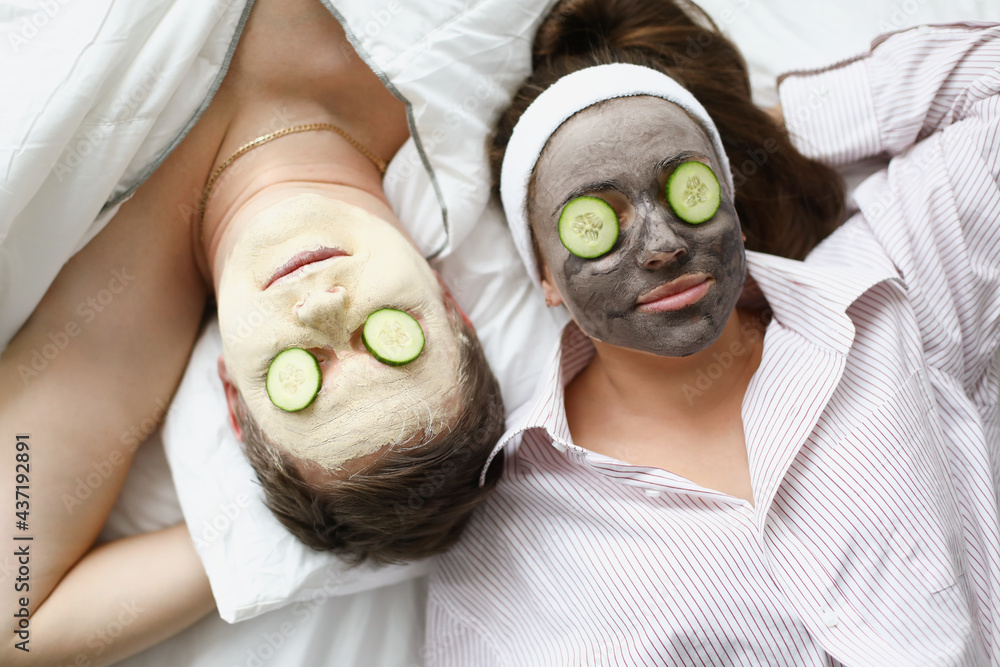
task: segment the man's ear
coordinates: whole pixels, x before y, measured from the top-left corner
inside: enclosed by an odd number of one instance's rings
[[[453,304],[466,326],[474,331],[475,328],[464,310],[455,299],[447,285],[437,270],[433,270],[436,277],[442,290],[443,298]]]
[[[228,419],[231,427],[237,439],[242,442],[243,438],[242,430],[236,417],[236,412],[239,401],[239,395],[235,386],[229,378],[223,355],[220,354],[218,361],[218,373],[223,386],[228,408]]]
[[[563,303],[562,296],[555,285],[553,277],[547,264],[543,266],[543,276],[541,281],[546,305],[550,307],[561,305]]]

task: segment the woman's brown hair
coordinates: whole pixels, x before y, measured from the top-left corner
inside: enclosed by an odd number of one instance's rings
[[[712,20],[693,3],[664,0],[564,0],[558,3],[541,25],[533,44],[533,72],[499,121],[490,152],[494,183],[498,183],[504,153],[516,122],[539,94],[560,78],[572,72],[599,64],[628,63],[654,68],[674,78],[697,98],[716,124],[733,171],[736,209],[747,237],[746,248],[800,260],[842,222],[844,211],[844,185],[834,169],[800,154],[791,143],[784,129],[752,102],[747,67],[737,48],[723,36]]]

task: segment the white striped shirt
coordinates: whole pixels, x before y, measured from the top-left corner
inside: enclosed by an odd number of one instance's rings
[[[861,185],[854,196],[860,210],[803,262],[748,252],[748,267],[775,314],[765,333],[762,361],[745,394],[742,412],[755,505],[693,483],[664,469],[627,464],[574,446],[563,407],[563,387],[593,358],[593,347],[573,324],[568,326],[534,400],[510,419],[504,475],[494,495],[475,515],[458,546],[439,559],[431,579],[426,654],[430,665],[966,665],[1000,664],[1000,546],[996,353],[1000,331],[1000,27],[965,25],[906,31],[877,43],[870,54],[822,71],[794,74],[779,89],[790,133],[807,154],[840,164],[881,154],[895,156],[889,167]]]

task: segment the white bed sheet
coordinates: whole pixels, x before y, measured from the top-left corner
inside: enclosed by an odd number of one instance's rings
[[[418,665],[423,663],[423,578],[419,578],[353,595],[326,598],[304,611],[302,601],[230,626],[213,614],[187,631],[121,664],[152,667],[182,665]],[[846,0],[836,3],[782,0],[706,0],[701,3],[741,48],[750,66],[754,94],[759,103],[769,105],[775,101],[774,80],[779,72],[821,65],[863,51],[877,34],[919,23],[964,20],[1000,21],[1000,3],[977,0],[901,0],[894,2]],[[489,270],[503,270],[513,258],[509,244],[479,263],[480,248],[465,254],[456,252],[441,264],[456,289],[461,302],[476,292],[482,300],[471,305],[470,312],[485,337],[509,338],[510,347],[540,345],[547,349],[551,330],[559,323],[551,317],[538,329],[529,318],[511,325],[510,317],[530,294],[510,294],[489,282]],[[107,537],[170,525],[181,515],[158,439],[154,437],[140,448],[124,490],[105,530]],[[507,386],[512,387],[507,398],[511,410],[528,395],[534,369],[522,368],[513,373],[506,367],[499,369]],[[464,291],[462,277],[467,270],[476,287]]]

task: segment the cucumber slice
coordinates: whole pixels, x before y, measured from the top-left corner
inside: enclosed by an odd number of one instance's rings
[[[266,387],[268,395],[273,404],[284,411],[291,412],[299,411],[310,405],[318,393],[322,380],[322,373],[318,362],[314,355],[302,348],[289,348],[279,353],[271,362],[268,368],[266,379]]]
[[[682,220],[691,224],[698,224],[709,220],[718,210],[721,200],[721,187],[712,169],[703,163],[696,161],[688,161],[677,167],[668,179],[666,186],[666,199],[677,216]]]
[[[362,339],[365,346],[374,357],[386,365],[399,366],[412,362],[421,354],[425,341],[422,329],[417,321],[409,314],[399,310],[388,308],[384,308],[371,313],[366,319],[362,332]]]
[[[596,197],[584,196],[573,199],[562,210],[558,224],[559,237],[564,246],[574,255],[584,258],[594,258],[604,255],[612,249],[619,235],[619,223],[615,210],[605,201]]]

